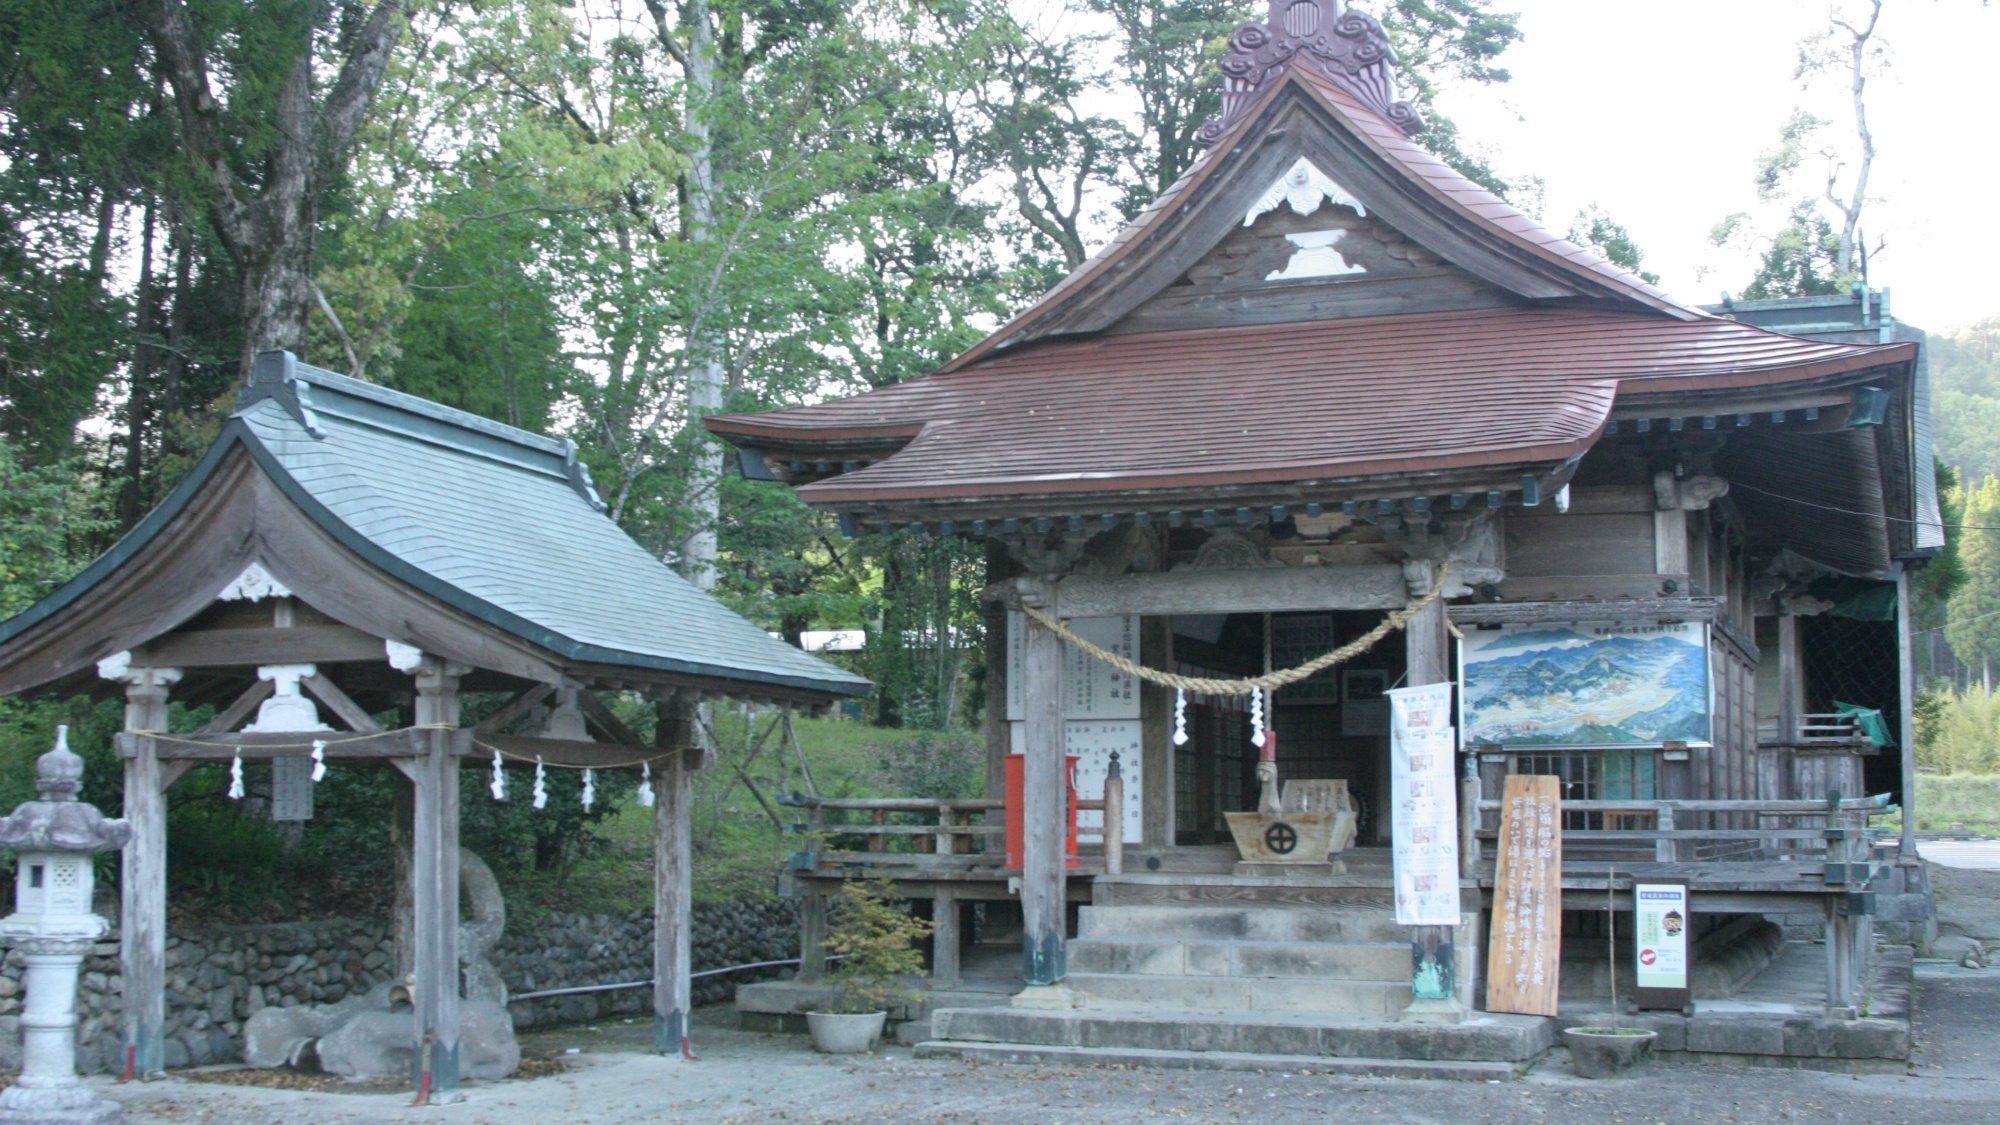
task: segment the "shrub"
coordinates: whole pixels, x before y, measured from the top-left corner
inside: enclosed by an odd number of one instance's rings
[[[832,902],[826,944],[828,952],[840,957],[831,976],[834,992],[831,1011],[847,1014],[862,1014],[888,1010],[918,997],[919,993],[899,978],[923,972],[923,952],[916,944],[931,933],[931,923],[911,915],[895,895],[894,884],[886,879],[848,881]]]

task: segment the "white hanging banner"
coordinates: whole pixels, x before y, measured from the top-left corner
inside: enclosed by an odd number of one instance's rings
[[[1391,797],[1396,923],[1413,926],[1457,926],[1460,922],[1459,867],[1453,728],[1451,724],[1452,684],[1442,683],[1390,690],[1392,782]]]

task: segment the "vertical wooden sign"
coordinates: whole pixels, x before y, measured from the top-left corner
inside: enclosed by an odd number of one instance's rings
[[[1551,1016],[1557,1015],[1561,948],[1561,816],[1558,777],[1516,774],[1505,779],[1487,974],[1487,1007],[1488,1011]]]

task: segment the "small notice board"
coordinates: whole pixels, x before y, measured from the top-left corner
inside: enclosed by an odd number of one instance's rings
[[[1516,775],[1505,778],[1488,961],[1488,1011],[1550,1016],[1557,1015],[1561,949],[1561,819],[1559,779],[1553,776]]]
[[[1659,879],[1634,883],[1635,929],[1634,936],[1635,980],[1634,1004],[1638,1009],[1687,1009],[1691,1005],[1688,946],[1692,920],[1689,885],[1686,879]]]

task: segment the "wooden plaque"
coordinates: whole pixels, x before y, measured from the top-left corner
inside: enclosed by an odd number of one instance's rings
[[[1487,1007],[1488,1011],[1549,1016],[1557,1015],[1561,950],[1561,819],[1559,779],[1553,776],[1515,775],[1506,778],[1499,838],[1487,975]]]

